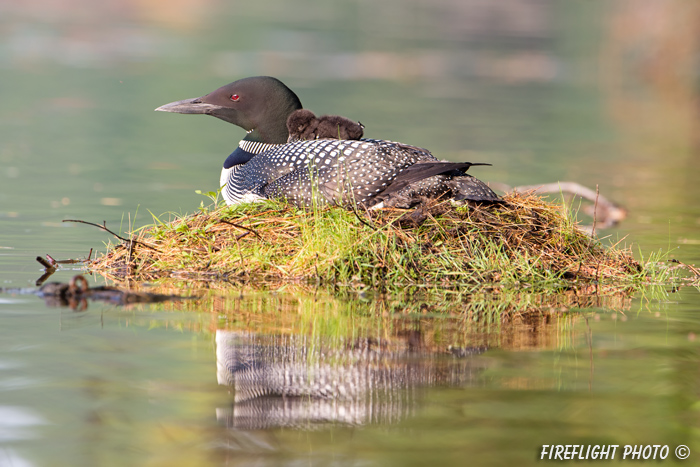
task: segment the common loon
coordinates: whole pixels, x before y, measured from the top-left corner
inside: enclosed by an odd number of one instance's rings
[[[279,80],[272,77],[261,76],[242,79],[224,86],[202,97],[181,100],[158,107],[157,111],[191,114],[208,114],[243,128],[247,133],[237,149],[225,159],[220,182],[224,199],[230,204],[280,197],[297,206],[308,206],[316,202],[343,205],[354,203],[368,207],[396,206],[407,207],[425,197],[448,196],[456,200],[499,201],[498,196],[481,181],[465,173],[470,166],[490,164],[464,162],[456,163],[439,161],[426,149],[391,141],[372,139],[347,140],[337,139],[315,139],[289,142],[288,117],[303,106],[296,94]]]

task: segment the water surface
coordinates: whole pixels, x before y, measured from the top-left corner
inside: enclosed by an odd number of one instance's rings
[[[101,251],[111,235],[87,225],[61,222],[78,218],[124,232],[175,212],[193,212],[204,200],[193,191],[215,189],[221,164],[244,132],[216,119],[156,113],[152,109],[170,101],[202,95],[234,79],[257,74],[277,75],[297,92],[305,106],[319,113],[338,113],[363,122],[367,135],[428,147],[439,158],[493,163],[473,173],[485,181],[515,185],[574,180],[627,207],[629,216],[619,227],[598,233],[632,247],[638,259],[660,250],[686,263],[700,263],[696,71],[689,66],[697,52],[694,45],[693,6],[685,2],[649,2],[639,9],[624,2],[459,2],[313,2],[227,5],[215,2],[168,4],[79,3],[75,9],[35,2],[3,6],[0,57],[2,76],[0,119],[0,286],[30,289],[43,270],[34,257],[49,254],[57,259],[86,257],[91,248]],[[688,446],[697,458],[699,295],[697,288],[650,287],[631,296],[533,296],[512,290],[476,296],[408,289],[402,297],[288,286],[279,291],[178,282],[159,285],[158,292],[197,295],[200,299],[125,307],[93,302],[83,311],[48,306],[35,295],[0,293],[0,465],[393,465],[534,464],[543,444],[664,444]],[[253,396],[244,397],[247,371],[259,371]],[[78,271],[66,266],[50,279],[66,282]],[[89,277],[92,286],[106,282],[102,277]]]

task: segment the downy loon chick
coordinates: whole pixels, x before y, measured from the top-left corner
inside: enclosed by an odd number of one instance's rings
[[[362,139],[364,127],[360,122],[355,122],[342,116],[332,115],[324,115],[320,117],[316,117],[314,113],[306,109],[298,109],[291,113],[287,120],[287,128],[289,133],[288,142],[302,140],[325,139],[354,140]]]
[[[470,166],[491,164],[475,163],[455,163],[438,161],[428,150],[396,142],[373,139],[348,140],[330,139],[317,139],[288,142],[289,136],[287,121],[291,114],[303,106],[294,92],[276,78],[262,76],[242,79],[224,86],[202,97],[181,100],[158,107],[157,111],[191,114],[208,114],[243,128],[247,133],[237,149],[225,160],[220,180],[223,196],[228,205],[271,198],[280,198],[298,206],[308,206],[314,203],[344,205],[352,203],[370,207],[394,206],[407,207],[426,197],[431,198],[446,196],[458,200],[497,202],[501,199],[484,183],[465,173]]]

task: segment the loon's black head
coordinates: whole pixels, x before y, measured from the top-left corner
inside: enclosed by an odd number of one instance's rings
[[[275,144],[286,143],[288,138],[287,119],[292,112],[302,107],[300,100],[294,92],[276,78],[263,76],[242,79],[224,86],[202,97],[182,100],[163,105],[154,110],[186,114],[208,114],[243,128],[248,134],[245,139],[249,140]]]

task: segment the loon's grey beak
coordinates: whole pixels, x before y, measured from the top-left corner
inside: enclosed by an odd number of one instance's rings
[[[213,104],[205,103],[201,101],[202,97],[192,98],[169,103],[156,108],[155,111],[160,111],[185,114],[210,114],[212,111],[221,109],[223,107]]]

